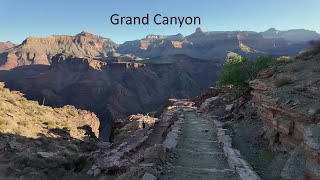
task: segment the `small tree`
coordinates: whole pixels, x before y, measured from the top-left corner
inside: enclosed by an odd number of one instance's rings
[[[259,71],[277,64],[277,61],[271,57],[259,57],[254,61],[249,60],[240,56],[234,56],[234,57],[226,60],[223,67],[223,71],[220,76],[220,84],[223,85],[232,85],[234,88],[236,96],[242,94],[250,89],[249,85],[249,81],[255,79]]]

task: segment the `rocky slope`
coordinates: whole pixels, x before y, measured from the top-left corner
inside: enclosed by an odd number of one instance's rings
[[[16,46],[16,45],[9,41],[5,42],[0,42],[0,52],[4,51],[5,50],[13,47]]]
[[[184,37],[180,34],[172,36],[167,36],[149,35],[144,39],[133,41],[129,41],[122,44],[117,48],[117,52],[126,54],[130,53],[140,57],[151,57],[178,54],[185,54],[189,56],[204,59],[223,59],[231,52],[241,54],[239,55],[253,56],[265,54],[269,54],[278,56],[289,55],[294,55],[308,46],[306,42],[311,40],[320,39],[320,34],[312,31],[302,30],[276,31],[278,30],[273,29],[260,33],[248,31],[221,31],[205,32],[199,28],[198,28],[194,34]]]
[[[79,110],[72,106],[67,106],[60,108],[54,108],[39,105],[38,102],[27,100],[20,92],[12,91],[2,87],[5,85],[1,82],[0,87],[0,177],[4,179],[15,179],[21,175],[20,179],[24,179],[40,177],[52,179],[63,178],[68,178],[71,174],[80,172],[86,165],[90,165],[89,160],[91,161],[87,153],[96,148],[94,144],[99,134],[99,121],[95,114],[91,112],[83,110]]]
[[[240,150],[262,179],[320,179],[319,149],[320,95],[320,73],[320,44],[315,42],[312,49],[297,56],[297,59],[292,60],[278,66],[261,71],[256,79],[250,82],[252,89],[251,94],[245,94],[239,98],[234,98],[230,93],[230,89],[220,89],[210,88],[195,99],[196,104],[202,111],[215,118],[218,117],[224,124],[225,131],[233,137],[233,145]]]
[[[47,65],[51,64],[51,58],[57,54],[64,53],[76,56],[77,57],[98,57],[102,58],[107,57],[110,53],[114,52],[117,45],[109,39],[100,36],[94,35],[88,32],[82,32],[74,36],[60,35],[54,35],[47,37],[43,38],[31,37],[27,38],[23,43],[19,45],[14,48],[7,50],[0,54],[0,70],[11,69],[18,66],[36,64],[43,64]]]
[[[55,56],[52,60],[52,66],[29,66],[19,67],[9,71],[0,71],[0,81],[5,81],[8,87],[25,93],[28,98],[41,102],[45,99],[45,104],[50,106],[59,107],[70,104],[76,106],[77,108],[90,110],[96,113],[100,119],[102,124],[103,129],[106,124],[111,125],[111,119],[122,118],[135,113],[153,111],[156,109],[170,97],[179,97],[186,98],[191,97],[202,91],[210,84],[216,82],[219,69],[215,63],[192,58],[185,56],[174,56],[175,61],[165,64],[147,63],[149,64],[127,63],[108,63],[98,60],[90,58],[77,58],[66,56]],[[104,134],[102,139],[108,139],[109,135]],[[110,133],[110,129],[106,131]]]
[[[320,103],[319,98],[320,86],[319,82],[320,78],[320,71],[319,56],[306,60],[299,60],[284,66],[273,69],[268,69],[260,73],[260,78],[251,82],[251,86],[254,90],[253,93],[253,104],[258,110],[258,114],[261,118],[263,122],[265,131],[265,136],[269,141],[270,145],[275,146],[281,146],[292,152],[282,172],[283,179],[307,179],[311,178],[316,179],[320,178],[319,169],[320,169],[319,160],[319,146],[318,141],[320,117],[319,112]]]

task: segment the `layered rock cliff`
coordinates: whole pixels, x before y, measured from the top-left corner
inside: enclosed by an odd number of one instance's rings
[[[178,54],[185,54],[189,56],[204,59],[224,59],[229,52],[237,53],[241,55],[252,56],[262,55],[265,54],[278,56],[289,55],[294,55],[308,46],[306,42],[311,40],[320,39],[320,35],[313,31],[301,30],[279,31],[272,29],[261,33],[249,31],[221,31],[205,32],[199,28],[198,28],[195,33],[185,37],[179,34],[174,36],[162,36],[150,35],[143,39],[139,40],[125,42],[117,48],[117,51],[124,54],[129,53],[141,57],[151,57]]]
[[[284,179],[320,179],[319,151],[320,147],[319,143],[320,111],[320,86],[319,82],[320,78],[319,74],[320,70],[320,66],[318,56],[307,60],[298,60],[283,66],[262,71],[256,80],[250,82],[250,86],[255,90],[252,91],[253,99],[252,98],[253,106],[257,108],[258,115],[263,121],[265,133],[265,138],[269,139],[269,144],[272,146],[284,147],[291,154],[281,174]]]
[[[219,31],[205,32],[199,28],[192,34],[185,37],[181,34],[169,36],[159,35],[148,35],[144,39],[132,41],[128,41],[120,45],[115,44],[112,40],[86,32],[82,32],[74,36],[60,35],[53,35],[45,38],[29,37],[22,44],[10,49],[6,49],[13,46],[9,43],[6,43],[5,47],[1,48],[3,52],[0,55],[0,69],[7,70],[19,66],[37,64],[51,64],[51,58],[56,55],[61,53],[68,54],[78,57],[89,57],[102,58],[109,61],[137,61],[153,57],[168,56],[182,54],[201,59],[223,61],[229,53],[236,53],[241,55],[250,56],[266,55],[283,56],[294,55],[308,46],[308,41],[313,40],[320,39],[320,35],[314,31],[302,30],[279,31],[275,29],[271,29],[261,33],[249,31]]]
[[[0,42],[0,52],[4,51],[5,50],[13,47],[17,45],[9,41],[6,42]]]
[[[51,64],[51,58],[56,55],[62,53],[73,55],[77,57],[108,57],[109,53],[114,52],[117,45],[109,39],[100,36],[94,35],[88,32],[82,32],[74,36],[60,35],[54,35],[47,37],[43,38],[31,37],[27,38],[23,43],[14,48],[7,50],[0,54],[0,69],[11,69],[18,66],[27,65],[42,64],[47,65]]]

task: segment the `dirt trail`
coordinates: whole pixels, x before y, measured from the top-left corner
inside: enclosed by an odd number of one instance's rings
[[[173,150],[170,161],[164,167],[164,175],[160,178],[163,180],[173,179],[180,180],[227,180],[238,179],[236,173],[229,168],[226,158],[224,156],[222,148],[218,145],[216,134],[216,128],[213,122],[206,119],[194,112],[184,112],[184,123],[182,126],[182,132],[179,136],[177,147]]]

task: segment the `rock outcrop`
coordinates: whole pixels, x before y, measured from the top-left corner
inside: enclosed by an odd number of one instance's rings
[[[253,97],[252,102],[264,124],[265,136],[268,139],[271,146],[282,146],[292,152],[282,173],[283,179],[316,179],[320,178],[319,169],[320,171],[319,158],[319,150],[320,145],[318,139],[320,116],[319,111],[320,103],[320,88],[318,72],[319,64],[315,59],[308,60],[298,60],[292,63],[272,69],[267,69],[260,73],[259,78],[249,83],[254,90],[252,92]]]
[[[97,162],[87,173],[93,177],[96,170],[102,173],[112,173],[127,172],[118,178],[122,179],[126,179],[134,173],[141,171],[141,167],[149,167],[155,166],[152,164],[160,164],[164,162],[166,158],[166,149],[162,144],[165,140],[165,138],[169,131],[174,128],[174,122],[178,121],[182,113],[180,109],[181,107],[192,108],[192,103],[187,101],[172,99],[172,106],[166,107],[159,119],[143,115],[135,115],[131,116],[127,119],[128,123],[124,126],[116,130],[114,140],[115,144],[112,145],[110,150],[109,150],[101,156]],[[139,173],[141,177],[135,177],[135,179],[141,178],[146,171],[142,169],[143,173]],[[143,121],[146,125],[140,126]]]
[[[4,83],[0,83],[0,176],[4,179],[16,179],[20,177],[20,179],[56,179],[60,178],[71,179],[70,175],[74,172],[74,169],[79,168],[78,172],[82,171],[85,167],[91,165],[89,162],[92,157],[88,157],[90,152],[97,149],[95,144],[99,135],[99,120],[94,113],[84,110],[79,110],[72,106],[65,106],[61,108],[53,108],[41,105],[37,102],[28,100],[19,91],[10,91],[3,87]],[[78,165],[81,161],[81,167]]]
[[[29,37],[21,44],[13,48],[7,50],[0,54],[0,70],[6,70],[14,68],[18,66],[27,65],[47,65],[51,64],[51,58],[56,55],[62,53],[68,54],[77,57],[96,57],[103,58],[107,57],[114,52],[117,45],[109,39],[100,36],[94,35],[88,32],[82,32],[74,36],[60,35],[54,35],[47,37],[43,38],[33,37]]]
[[[6,42],[0,42],[0,52],[4,51],[5,50],[13,47],[17,45],[9,41]]]

